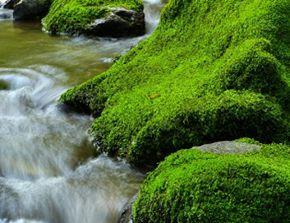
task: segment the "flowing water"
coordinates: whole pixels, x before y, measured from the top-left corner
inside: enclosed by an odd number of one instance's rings
[[[137,191],[143,176],[123,161],[110,159],[104,155],[94,158],[95,153],[88,139],[87,130],[92,120],[89,116],[83,116],[71,113],[64,113],[57,103],[57,99],[68,87],[84,81],[93,76],[109,68],[115,58],[129,49],[144,37],[125,39],[88,39],[84,37],[70,38],[66,36],[52,37],[42,32],[40,23],[16,23],[9,19],[11,11],[0,9],[0,15],[6,14],[5,18],[0,19],[0,80],[8,84],[8,90],[0,90],[0,223],[14,222],[21,223],[32,222],[67,223],[114,223],[118,221],[123,207]],[[158,0],[148,0],[145,4],[145,9],[148,34],[152,32],[158,23],[161,4]]]

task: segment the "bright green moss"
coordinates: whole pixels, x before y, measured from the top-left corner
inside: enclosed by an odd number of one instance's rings
[[[135,223],[174,223],[210,222],[214,223],[227,222],[235,223],[246,222],[256,222],[263,223],[274,222],[285,223],[290,221],[290,147],[284,145],[274,144],[272,145],[263,145],[260,152],[251,153],[247,155],[218,155],[207,153],[194,149],[180,151],[168,157],[147,178],[142,186],[137,199],[133,207],[133,217]]]
[[[70,90],[62,96],[61,101],[66,103],[79,110],[93,113],[97,117],[91,131],[100,150],[128,158],[130,162],[138,166],[151,166],[168,154],[180,148],[191,148],[192,146],[220,140],[228,140],[243,137],[250,137],[265,142],[289,142],[290,80],[290,38],[290,2],[286,0],[275,1],[271,0],[170,0],[163,11],[160,25],[151,37],[141,43],[120,59],[106,72],[85,83]]]
[[[47,16],[43,20],[43,25],[46,30],[55,33],[62,33],[62,32],[74,34],[77,33],[82,33],[86,32],[86,28],[90,23],[99,18],[103,18],[110,12],[112,8],[121,7],[128,9],[133,9],[139,12],[143,10],[142,0],[54,0]]]

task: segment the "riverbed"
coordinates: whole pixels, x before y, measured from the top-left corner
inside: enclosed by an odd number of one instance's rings
[[[143,179],[143,175],[128,165],[125,161],[109,158],[105,155],[96,156],[95,150],[92,146],[87,132],[92,120],[90,116],[64,112],[57,102],[60,95],[70,87],[83,82],[109,68],[117,57],[127,52],[130,48],[149,35],[154,29],[158,23],[161,3],[155,0],[145,1],[145,10],[147,25],[147,34],[142,37],[126,39],[89,39],[85,37],[51,36],[41,31],[41,24],[37,22],[14,23],[12,19],[0,19],[0,80],[6,82],[9,88],[0,92],[0,223],[13,222],[24,223],[28,222],[67,223],[113,223],[117,222],[125,205],[136,193]],[[0,12],[11,13],[11,11],[0,9]]]

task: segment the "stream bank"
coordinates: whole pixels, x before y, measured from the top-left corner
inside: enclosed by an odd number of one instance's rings
[[[91,145],[87,130],[92,120],[90,116],[81,115],[63,112],[63,108],[57,104],[58,97],[71,86],[81,83],[91,77],[108,69],[113,62],[115,58],[126,52],[144,38],[148,36],[156,25],[159,17],[155,6],[160,9],[160,3],[151,3],[147,1],[145,9],[148,33],[144,36],[133,38],[88,38],[81,36],[71,38],[67,36],[50,36],[41,31],[41,23],[32,21],[22,22],[12,22],[12,10],[0,9],[0,15],[10,15],[5,17],[0,17],[0,81],[9,87],[0,91],[0,222],[36,223],[63,223],[89,223],[93,222],[104,223],[116,223],[120,217],[123,207],[137,191],[143,179],[143,175],[129,166],[125,161],[109,158],[104,155],[94,158],[96,154]]]

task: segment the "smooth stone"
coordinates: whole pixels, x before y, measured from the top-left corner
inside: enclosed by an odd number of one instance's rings
[[[145,34],[145,16],[143,12],[137,12],[133,10],[129,10],[122,8],[114,8],[111,12],[106,18],[97,19],[87,27],[87,34],[102,37],[116,37],[114,38],[120,37],[139,36]]]
[[[14,9],[13,16],[15,20],[29,20],[40,19],[44,17],[48,12],[49,8],[51,4],[51,0],[21,0],[15,5]]]
[[[132,207],[137,198],[137,194],[138,195],[137,193],[125,206],[123,209],[121,216],[118,222],[119,223],[129,223],[133,222],[132,213]]]
[[[212,143],[210,144],[206,144],[195,148],[205,152],[209,152],[217,154],[240,154],[250,152],[258,151],[260,148],[260,146],[255,144],[251,144],[242,142],[234,141],[221,141],[219,142]]]

